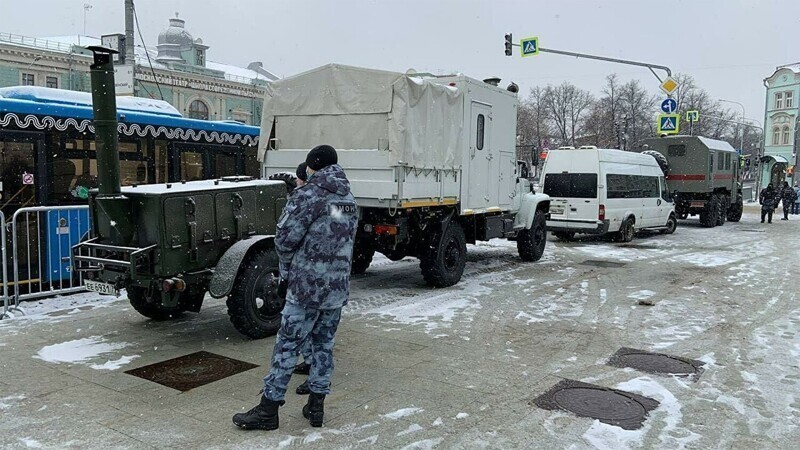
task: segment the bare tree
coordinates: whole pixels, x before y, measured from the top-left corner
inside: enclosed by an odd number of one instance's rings
[[[545,97],[547,101],[547,110],[555,128],[558,137],[562,145],[574,145],[583,125],[584,116],[593,101],[593,96],[587,91],[581,89],[569,83],[565,82],[558,86],[548,86],[545,90]]]

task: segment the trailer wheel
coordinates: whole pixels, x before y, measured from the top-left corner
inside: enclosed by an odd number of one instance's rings
[[[677,219],[675,215],[671,213],[666,224],[665,229],[661,230],[661,234],[673,234],[675,231],[678,225]]]
[[[180,317],[184,312],[181,308],[171,309],[166,309],[161,307],[156,300],[147,296],[147,289],[135,286],[129,286],[127,289],[127,296],[132,307],[141,315],[156,321],[164,321],[174,319]]]
[[[575,233],[573,232],[553,232],[553,235],[557,238],[562,241],[570,241],[574,239]]]
[[[375,251],[373,247],[366,245],[357,245],[354,246],[351,267],[351,274],[363,274],[371,264]]]
[[[519,256],[523,261],[530,262],[538,261],[542,256],[544,252],[546,244],[546,220],[544,214],[540,211],[536,211],[531,229],[524,229],[520,231],[517,237],[517,247]]]
[[[743,200],[741,195],[737,195],[737,200],[735,204],[731,205],[728,211],[727,219],[732,222],[740,222],[743,212]]]
[[[462,226],[455,221],[451,221],[443,231],[435,233],[422,251],[420,257],[420,268],[427,284],[434,287],[448,287],[456,284],[460,279],[463,273],[466,261],[466,239]]]
[[[277,256],[274,251],[260,250],[248,257],[244,266],[239,273],[227,301],[228,315],[234,327],[241,333],[253,339],[259,339],[276,334],[280,327],[281,321],[281,314],[285,301],[277,296],[278,279],[277,270],[278,263]]]

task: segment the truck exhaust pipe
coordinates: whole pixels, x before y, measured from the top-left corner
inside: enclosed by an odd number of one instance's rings
[[[96,235],[103,239],[110,239],[120,243],[131,244],[134,236],[129,201],[121,192],[120,167],[118,145],[118,124],[116,116],[116,103],[113,61],[114,50],[100,46],[91,46],[87,49],[93,52],[94,61],[90,68],[92,95],[93,122],[97,152],[98,193],[89,201],[96,206],[96,215],[93,221]]]

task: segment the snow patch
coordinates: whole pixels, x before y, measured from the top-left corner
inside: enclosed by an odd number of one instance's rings
[[[91,337],[69,341],[42,347],[34,358],[53,363],[82,363],[99,356],[108,353],[127,347],[129,343],[108,343],[100,336],[93,336]]]
[[[415,442],[406,446],[401,449],[403,450],[431,450],[442,442],[444,438],[436,438],[434,439],[429,439]]]
[[[141,355],[133,355],[131,356],[123,356],[116,360],[110,360],[103,364],[94,364],[90,365],[91,369],[102,370],[116,370],[123,366],[128,364],[134,359],[139,357]]]
[[[656,295],[656,292],[649,290],[641,290],[634,292],[630,293],[627,297],[633,299],[642,300],[650,298]]]
[[[397,436],[402,436],[414,433],[420,431],[424,430],[424,428],[417,424],[412,424],[405,430],[398,433],[397,432]]]
[[[462,413],[458,413],[455,418],[458,419],[464,419],[468,417],[469,415],[468,413],[460,412]]]
[[[410,416],[425,411],[421,408],[413,407],[403,408],[398,410],[391,413],[385,414],[381,416],[389,419],[396,420],[401,418]]]
[[[19,441],[23,443],[27,448],[43,448],[43,445],[39,442],[29,437],[24,437],[26,438],[19,438]]]
[[[443,424],[443,421],[441,417],[438,417],[432,424],[432,426],[439,426]]]
[[[26,398],[24,395],[16,395],[12,396],[8,396],[0,399],[0,411],[3,411],[9,409],[14,406],[17,402]]]

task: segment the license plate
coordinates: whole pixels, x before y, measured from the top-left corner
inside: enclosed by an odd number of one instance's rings
[[[114,285],[107,283],[85,280],[84,285],[85,288],[90,291],[108,295],[116,295],[117,291],[114,286]]]

